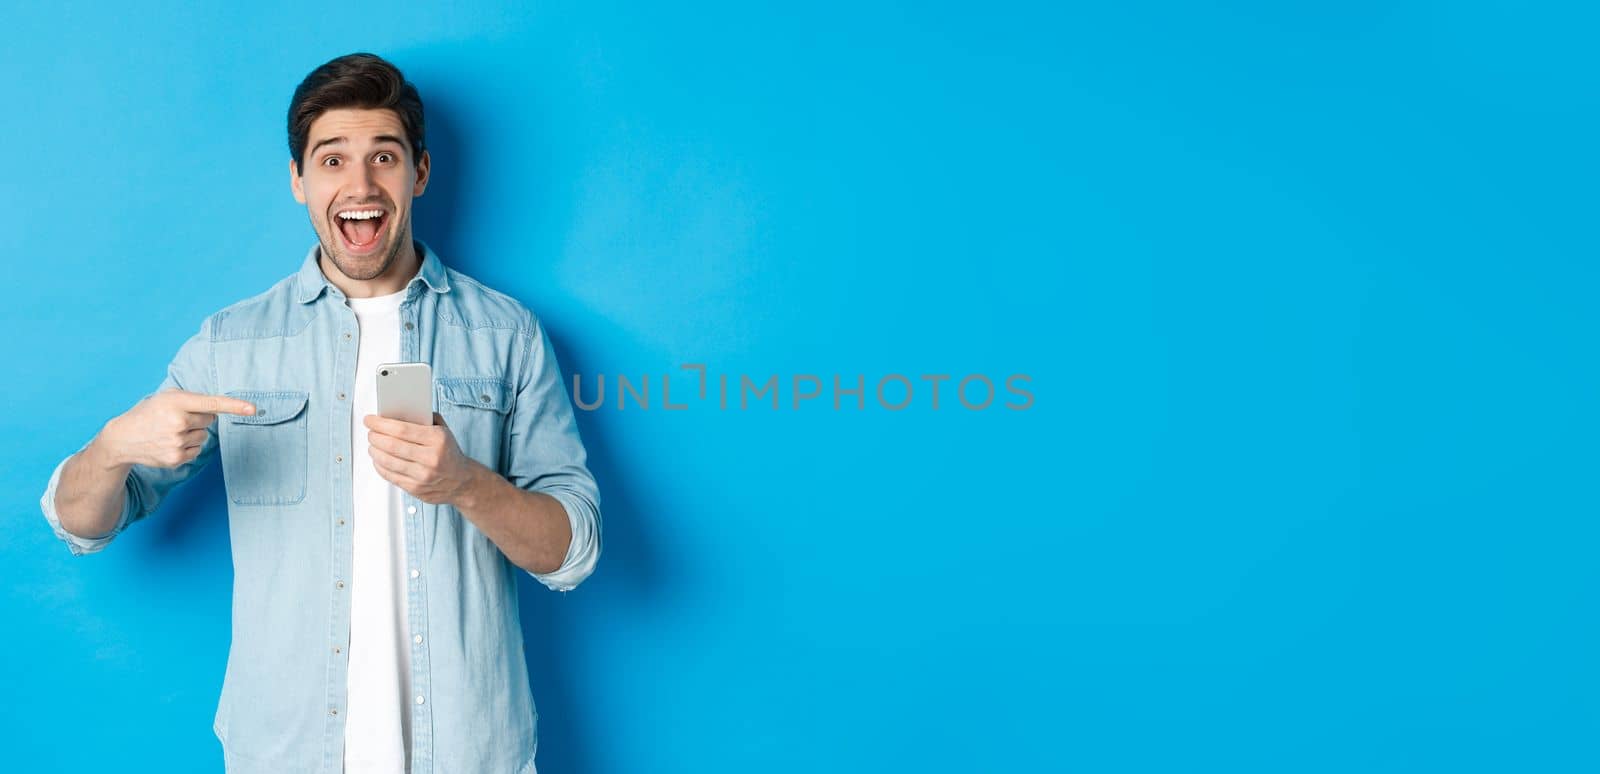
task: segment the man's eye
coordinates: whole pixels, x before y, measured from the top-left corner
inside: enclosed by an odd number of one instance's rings
[[[386,152],[382,152],[378,154],[377,158],[381,161],[386,163],[389,160],[393,160],[393,154]]]
[[[339,161],[338,157],[328,157],[323,162],[325,166],[337,166]]]

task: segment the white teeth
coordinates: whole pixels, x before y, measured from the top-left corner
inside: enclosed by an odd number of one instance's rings
[[[368,210],[366,211],[350,211],[338,213],[338,217],[348,220],[362,220],[380,217],[384,214],[382,210]]]

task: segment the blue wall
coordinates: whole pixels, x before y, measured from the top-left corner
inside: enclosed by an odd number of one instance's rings
[[[167,361],[204,316],[293,272],[313,236],[287,185],[284,113],[292,87],[317,63],[359,49],[390,56],[419,85],[429,108],[435,180],[419,206],[418,233],[455,266],[521,299],[546,321],[567,375],[672,374],[675,403],[693,394],[692,362],[729,376],[911,377],[917,391],[907,409],[833,410],[829,399],[740,410],[693,399],[684,411],[606,407],[579,415],[604,500],[606,549],[595,576],[565,599],[527,583],[522,603],[545,772],[941,771],[1592,771],[1600,766],[1596,373],[1596,20],[1568,8],[1494,4],[1165,3],[964,7],[849,3],[784,6],[585,3],[497,7],[160,8],[120,15],[92,5],[0,12],[0,126],[9,377],[5,380],[0,678],[8,770],[219,771],[210,724],[226,658],[231,577],[220,471],[215,465],[101,554],[76,559],[50,534],[36,504],[53,465],[161,380]],[[1030,408],[965,410],[945,388],[936,411],[920,374],[1007,376],[1029,374]]]

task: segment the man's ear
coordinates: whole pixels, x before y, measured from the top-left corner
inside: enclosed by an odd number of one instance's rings
[[[306,200],[303,189],[300,175],[298,173],[296,160],[290,158],[289,165],[292,192],[297,202],[305,204]]]
[[[416,171],[416,181],[414,185],[413,198],[422,196],[428,182],[430,174],[430,158],[428,150],[424,150],[420,156]]]

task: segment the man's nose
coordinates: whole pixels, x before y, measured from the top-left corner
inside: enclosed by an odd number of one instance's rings
[[[375,176],[370,167],[363,165],[351,176],[349,187],[351,196],[358,201],[365,201],[377,188]]]

